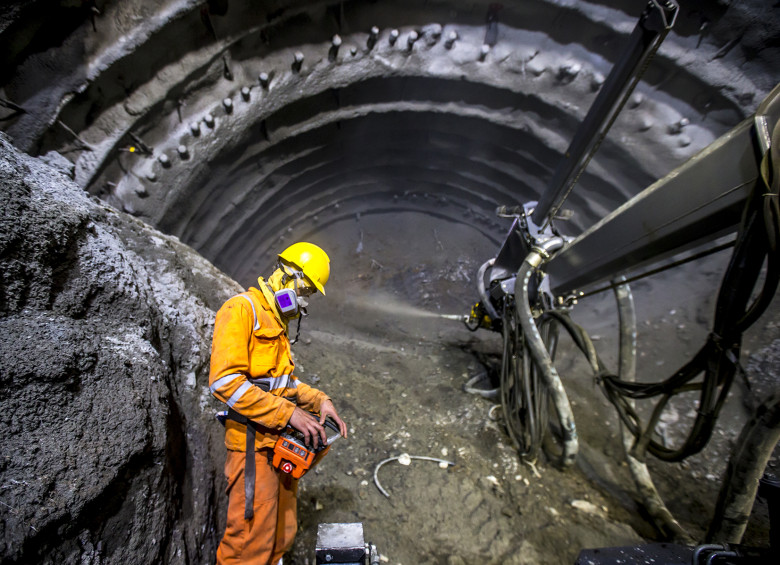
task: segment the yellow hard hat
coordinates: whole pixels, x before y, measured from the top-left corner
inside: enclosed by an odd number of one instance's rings
[[[330,263],[329,258],[325,251],[313,243],[299,242],[290,246],[279,254],[280,259],[301,271],[314,285],[318,291],[325,295],[324,286],[328,282],[330,271]]]

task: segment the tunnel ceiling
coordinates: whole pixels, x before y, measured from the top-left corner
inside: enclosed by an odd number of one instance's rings
[[[262,265],[265,256],[284,237],[317,239],[318,230],[356,216],[418,212],[465,224],[497,241],[506,225],[492,214],[496,205],[521,203],[538,197],[632,30],[646,2],[609,0],[594,2],[530,0],[521,2],[425,1],[264,2],[157,0],[114,2],[9,2],[0,23],[2,127],[18,147],[35,155],[57,151],[74,163],[76,181],[91,193],[183,239],[240,281]],[[778,7],[764,1],[681,2],[678,20],[567,205],[576,211],[570,230],[580,231],[747,117],[780,78]]]

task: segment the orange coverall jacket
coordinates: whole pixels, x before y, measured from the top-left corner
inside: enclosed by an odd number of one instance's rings
[[[292,374],[295,366],[291,356],[290,343],[286,333],[286,328],[271,302],[273,295],[252,287],[246,292],[232,297],[217,312],[212,345],[209,383],[212,394],[235,411],[257,423],[255,450],[274,446],[281,430],[286,426],[296,406],[318,413],[322,402],[330,398],[324,393],[305,384]],[[228,418],[226,422],[225,444],[229,450],[246,451],[246,426]],[[261,277],[259,285],[266,284]]]

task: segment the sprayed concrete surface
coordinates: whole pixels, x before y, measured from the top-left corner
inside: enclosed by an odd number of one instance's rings
[[[495,254],[493,241],[469,235],[445,221],[400,215],[345,223],[324,237],[334,237],[332,294],[314,297],[295,352],[305,381],[314,381],[332,395],[353,433],[347,442],[337,442],[318,470],[303,479],[301,494],[301,533],[294,550],[294,563],[310,563],[318,523],[363,521],[367,537],[391,563],[572,563],[582,548],[639,544],[663,538],[647,521],[625,464],[616,411],[605,399],[572,344],[564,342],[557,363],[573,405],[581,440],[581,452],[576,467],[562,472],[543,459],[535,467],[521,463],[503,426],[499,402],[462,390],[471,377],[485,375],[478,387],[492,388],[500,360],[501,338],[484,330],[473,334],[459,323],[436,315],[465,313],[474,296],[475,256]],[[715,256],[681,272],[665,274],[634,284],[640,323],[638,373],[643,380],[660,379],[690,357],[708,334],[713,305],[705,289],[715,293],[727,256]],[[702,539],[710,520],[727,459],[741,426],[759,398],[776,388],[777,376],[751,372],[753,392],[737,384],[707,450],[679,465],[650,461],[651,471],[669,508],[695,539]],[[574,319],[588,328],[604,361],[614,368],[617,354],[617,313],[611,293],[586,299],[574,310]],[[752,362],[765,358],[765,348],[778,338],[778,311],[776,306],[747,337],[745,353]],[[673,404],[662,424],[670,442],[681,441],[695,403],[685,396]],[[382,460],[406,454],[451,460],[456,466],[442,470],[435,462],[415,460],[407,467],[391,461],[380,468],[378,479],[391,496],[387,499],[374,484],[374,469]],[[768,544],[766,508],[760,501],[747,535],[756,545]],[[435,259],[420,263],[409,262],[403,250],[410,247]],[[389,221],[398,229],[392,240],[387,237]]]
[[[462,391],[464,383],[483,374],[482,387],[494,387],[501,340],[486,331],[474,333],[438,314],[465,314],[475,300],[477,267],[493,256],[510,225],[494,215],[495,206],[537,200],[630,33],[645,2],[540,0],[506,3],[443,0],[242,2],[221,0],[147,0],[46,3],[10,1],[0,15],[0,125],[3,129],[2,289],[3,449],[0,518],[3,562],[85,564],[210,563],[224,523],[221,440],[211,413],[221,407],[204,392],[212,315],[224,298],[269,272],[278,250],[296,240],[314,240],[330,252],[334,270],[326,298],[315,296],[295,350],[301,379],[330,392],[353,431],[301,485],[300,534],[290,559],[297,564],[312,563],[317,523],[360,521],[389,564],[568,563],[583,548],[660,539],[641,511],[622,457],[616,414],[565,341],[558,362],[573,404],[583,446],[576,467],[563,472],[541,460],[534,468],[519,461],[494,400]],[[569,200],[575,216],[563,229],[576,234],[750,115],[780,78],[777,7],[763,0],[717,1],[685,1],[680,16]],[[659,489],[683,525],[699,540],[709,521],[723,468],[740,427],[761,396],[777,388],[778,305],[747,335],[742,360],[754,388],[738,383],[706,451],[680,464],[649,463]],[[715,294],[726,257],[718,256],[633,285],[639,311],[639,378],[658,381],[695,352],[709,330]],[[573,315],[593,335],[601,356],[614,368],[616,315],[612,297],[601,294],[580,303]],[[671,442],[682,436],[695,402],[674,402],[660,424]],[[389,462],[379,472],[386,499],[372,481],[376,463],[404,453],[452,460],[447,470],[427,461]],[[748,541],[766,544],[766,509],[759,503]],[[112,394],[90,395],[93,386]]]

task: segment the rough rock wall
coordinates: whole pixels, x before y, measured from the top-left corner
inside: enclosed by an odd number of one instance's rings
[[[222,490],[221,466],[224,455],[221,430],[214,420],[208,392],[208,363],[214,311],[240,287],[188,247],[134,219],[90,198],[67,177],[40,160],[20,154],[0,133],[0,419],[1,457],[0,462],[0,561],[7,563],[107,564],[210,563],[218,540],[216,511]]]

